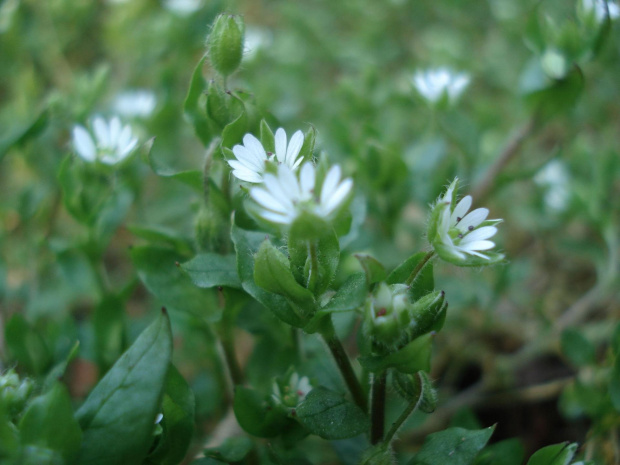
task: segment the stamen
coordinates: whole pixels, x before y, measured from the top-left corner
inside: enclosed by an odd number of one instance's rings
[[[387,314],[387,309],[384,307],[383,307],[378,310],[377,314],[378,318],[379,316],[383,316]]]
[[[460,217],[455,218],[457,219],[457,223],[461,221],[463,219]]]

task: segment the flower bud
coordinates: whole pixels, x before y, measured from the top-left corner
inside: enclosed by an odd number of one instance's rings
[[[27,378],[20,381],[18,374],[12,370],[8,370],[7,372],[0,376],[0,405],[5,406],[6,410],[11,417],[17,417],[23,410],[34,389],[33,383]]]
[[[210,34],[207,39],[208,53],[212,65],[219,74],[225,78],[232,74],[239,66],[242,58],[243,50],[245,26],[242,18],[236,15],[220,14],[216,19]]]

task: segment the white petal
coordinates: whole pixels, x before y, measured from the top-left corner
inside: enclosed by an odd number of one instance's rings
[[[286,165],[279,165],[278,170],[278,176],[281,185],[284,190],[289,198],[293,201],[298,201],[301,197],[300,187],[295,175],[290,168]]]
[[[299,157],[293,164],[291,167],[291,169],[295,171],[297,168],[303,161],[304,160],[303,157]]]
[[[321,187],[320,203],[324,205],[332,195],[340,179],[341,174],[341,170],[339,165],[334,165],[328,172]]]
[[[281,163],[285,163],[286,161],[287,142],[286,133],[283,128],[279,128],[275,134],[275,149],[277,160]]]
[[[266,153],[260,141],[256,137],[251,134],[246,134],[243,139],[243,143],[248,150],[254,154],[257,160],[265,160],[267,157]]]
[[[119,161],[127,157],[134,149],[137,146],[138,142],[138,138],[136,137],[129,141],[129,142],[125,147],[119,154],[120,159]]]
[[[456,225],[457,222],[464,217],[469,210],[472,204],[472,197],[469,195],[462,199],[457,205],[452,213],[450,220],[452,225]]]
[[[126,125],[117,135],[115,139],[111,139],[115,142],[114,143],[119,151],[123,152],[127,146],[128,146],[132,139],[132,134],[130,125]],[[112,124],[111,126],[111,133],[112,131]]]
[[[237,159],[248,168],[258,172],[264,171],[266,158],[264,159],[260,159],[258,154],[256,154],[249,150],[245,147],[240,145],[235,145],[233,148],[233,152]]]
[[[122,151],[123,145],[119,145],[121,132],[122,127],[120,119],[117,117],[113,117],[110,122],[109,127],[109,138],[111,146],[117,145]],[[128,126],[122,129],[128,129],[131,135],[131,128]],[[132,137],[130,135],[128,139]]]
[[[111,146],[110,142],[108,125],[102,117],[95,117],[93,121],[93,127],[97,140],[97,144],[99,147],[108,148]]]
[[[353,185],[353,181],[349,178],[347,178],[341,183],[333,193],[326,203],[322,203],[322,207],[325,214],[328,215],[341,205],[341,204],[351,191]]]
[[[489,260],[491,259],[487,256],[481,253],[477,252],[473,250],[463,250],[463,252],[476,256],[477,256],[483,259]],[[464,256],[463,258],[465,258]]]
[[[233,170],[232,174],[239,179],[243,181],[254,183],[259,183],[263,182],[262,176],[244,167]]]
[[[481,223],[486,219],[489,213],[489,210],[485,208],[479,208],[474,210],[468,214],[457,224],[457,228],[462,232],[468,231],[469,226],[477,227]]]
[[[302,195],[302,197],[311,197],[315,184],[315,170],[313,164],[307,161],[302,167],[300,171],[300,184]]]
[[[117,163],[122,159],[119,155],[119,154],[115,152],[113,153],[105,153],[101,156],[99,160],[103,163],[109,165],[113,165]]]
[[[284,214],[286,214],[289,210],[276,199],[272,194],[265,190],[261,188],[253,188],[250,192],[250,196],[260,205],[267,209]]]
[[[288,145],[286,156],[286,162],[290,167],[294,164],[300,151],[304,141],[304,136],[301,130],[297,130],[293,135]]]
[[[80,157],[87,161],[94,161],[96,157],[96,148],[91,136],[85,128],[77,124],[73,129],[73,143],[74,147]]]
[[[293,204],[290,198],[288,193],[284,190],[280,183],[279,179],[270,173],[267,173],[264,177],[264,184],[266,188],[273,196],[281,204],[290,209],[294,208]]]
[[[461,243],[458,247],[462,250],[466,251],[487,250],[491,249],[495,247],[495,243],[491,241],[483,240],[479,241],[470,242],[465,244]]]
[[[470,242],[487,239],[493,236],[497,233],[497,228],[490,226],[487,226],[476,229],[470,233],[465,236],[460,243],[460,246]]]
[[[288,224],[292,223],[295,218],[295,215],[291,213],[284,215],[268,211],[264,211],[259,214],[267,220],[275,223],[284,224]]]

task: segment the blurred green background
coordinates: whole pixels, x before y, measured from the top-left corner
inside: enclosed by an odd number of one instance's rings
[[[405,455],[420,445],[423,435],[449,424],[486,426],[499,423],[493,440],[520,437],[528,453],[544,445],[565,440],[581,442],[603,464],[618,458],[617,434],[620,423],[607,387],[610,367],[609,342],[620,314],[618,299],[620,172],[618,125],[620,118],[620,33],[612,21],[584,17],[577,2],[516,0],[356,1],[70,0],[1,0],[0,7],[0,324],[4,329],[15,315],[21,315],[42,346],[40,357],[21,367],[25,375],[41,376],[80,339],[80,352],[67,378],[77,402],[151,319],[162,302],[147,291],[152,285],[128,247],[156,241],[156,231],[190,259],[194,248],[194,223],[201,204],[201,193],[182,183],[156,176],[138,153],[118,170],[92,179],[93,191],[104,202],[109,186],[126,185],[130,196],[109,206],[110,222],[97,240],[64,207],[60,166],[72,157],[71,128],[96,115],[122,115],[144,142],[155,136],[153,155],[178,169],[202,169],[205,150],[182,111],[193,69],[204,53],[209,26],[220,11],[243,15],[246,25],[246,49],[241,69],[226,84],[251,94],[260,113],[289,132],[314,126],[318,132],[317,147],[355,179],[357,217],[363,222],[347,244],[343,271],[360,267],[351,254],[364,250],[392,267],[424,246],[427,209],[454,175],[462,179],[463,193],[474,193],[474,206],[488,206],[492,218],[504,218],[497,240],[509,259],[505,265],[472,272],[438,264],[436,286],[445,290],[451,305],[445,330],[437,337],[432,376],[440,390],[440,409],[427,419],[416,416],[396,447]],[[213,339],[204,316],[197,312],[172,311],[176,363],[197,396],[198,444],[213,431],[224,414]],[[440,65],[468,73],[472,81],[455,104],[433,107],[413,88],[414,72]],[[240,357],[244,363],[266,356],[278,367],[279,344],[255,309],[240,312]],[[96,307],[123,308],[112,320],[128,324],[111,347],[102,347],[97,336]],[[156,106],[140,115],[122,110],[124,93],[146,91]],[[248,374],[254,384],[269,386],[278,369],[259,366]],[[0,345],[1,369],[9,368],[20,358],[6,337]],[[544,65],[549,50],[561,54],[565,69],[553,77]],[[121,304],[101,302],[101,266],[107,289],[114,289]],[[403,407],[395,400],[392,416]]]

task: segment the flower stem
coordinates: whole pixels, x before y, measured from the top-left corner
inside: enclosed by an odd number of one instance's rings
[[[382,371],[382,372],[374,374],[372,387],[371,410],[371,421],[370,442],[374,445],[380,442],[383,438],[384,433],[385,415],[386,391],[386,381],[387,375],[386,371]]]
[[[242,385],[244,381],[243,373],[237,359],[235,351],[235,342],[232,322],[227,317],[225,312],[217,328],[217,333],[222,349],[224,361],[227,367],[233,386]],[[226,304],[224,294],[220,289],[219,294],[219,299],[221,308],[225,309]]]
[[[389,445],[394,439],[394,437],[403,424],[411,414],[415,411],[419,404],[422,398],[421,394],[417,400],[411,402],[398,418],[392,425],[390,429],[386,435],[383,443]]]
[[[328,346],[351,394],[355,403],[359,407],[365,412],[367,412],[367,408],[365,395],[360,383],[354,372],[350,361],[340,341],[337,337],[331,319],[327,319],[320,333]]]
[[[418,264],[407,279],[405,283],[409,286],[412,285],[428,262],[433,258],[435,254],[434,250],[429,251]]]

